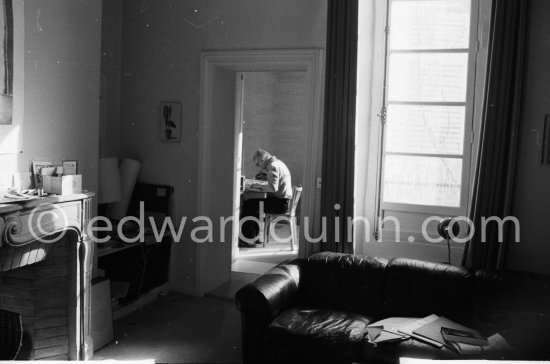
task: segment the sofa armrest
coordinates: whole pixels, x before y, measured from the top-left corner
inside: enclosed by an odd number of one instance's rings
[[[294,259],[272,269],[258,278],[253,282],[246,285],[239,290],[236,294],[236,303],[237,307],[240,311],[255,312],[265,316],[269,320],[274,318],[287,308],[291,306],[297,297],[302,265],[304,261],[301,259]]]
[[[244,363],[262,363],[266,361],[265,354],[265,336],[267,327],[271,321],[283,311],[295,303],[297,299],[301,272],[304,260],[296,259],[289,262],[279,265],[257,279],[241,288],[235,295],[237,308],[241,311],[242,329],[242,347]]]

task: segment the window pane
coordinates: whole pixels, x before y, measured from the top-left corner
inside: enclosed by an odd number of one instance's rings
[[[451,154],[462,155],[463,151],[464,133],[465,107],[461,106],[428,106],[406,105],[389,105],[387,115],[386,150],[392,152],[424,153],[435,154]]]
[[[459,0],[431,1],[422,0],[418,1],[393,1],[391,10],[390,41],[390,49],[452,49],[469,47],[470,0]]]
[[[383,198],[384,202],[456,207],[460,207],[460,197],[462,169],[462,159],[454,158],[423,157],[395,155],[387,155],[385,159],[384,171]]]
[[[435,53],[409,54],[395,53],[390,55],[389,68],[389,101],[421,101],[444,102],[465,102],[466,96],[467,70],[468,53]]]

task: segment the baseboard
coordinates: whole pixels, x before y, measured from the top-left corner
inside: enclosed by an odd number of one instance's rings
[[[194,296],[203,296],[200,294],[198,294],[195,285],[187,281],[174,279],[171,283],[171,289],[172,291],[181,293]]]

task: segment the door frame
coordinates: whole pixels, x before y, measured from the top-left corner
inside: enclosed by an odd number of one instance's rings
[[[304,178],[300,222],[308,216],[308,236],[315,237],[319,235],[320,227],[320,189],[317,185],[317,179],[321,177],[322,155],[323,104],[324,80],[324,62],[322,49],[270,49],[268,50],[237,50],[205,51],[201,52],[201,94],[199,138],[199,161],[198,182],[199,190],[197,208],[197,216],[208,216],[214,203],[209,197],[216,194],[208,185],[209,175],[215,156],[212,149],[212,131],[216,130],[217,124],[228,121],[227,115],[216,115],[213,106],[217,100],[212,100],[213,90],[217,84],[216,80],[220,74],[262,71],[301,71],[307,73],[311,92],[307,137],[308,158],[304,167]],[[218,259],[219,254],[213,254],[208,244],[197,244],[196,257],[197,266],[195,288],[199,296],[230,280],[231,274],[231,258],[232,248],[231,244],[215,244],[215,249],[223,249],[224,261],[212,261],[211,257]],[[304,231],[300,228],[299,257],[307,256],[311,250],[304,237]],[[235,170],[232,180],[233,190],[238,187],[239,179]],[[217,264],[221,265],[215,276],[207,268]],[[235,109],[231,115],[231,122],[234,122]],[[218,216],[213,216],[213,221],[217,221]]]

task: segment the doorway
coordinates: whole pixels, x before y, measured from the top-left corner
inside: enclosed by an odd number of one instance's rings
[[[299,237],[299,256],[307,256],[309,250],[304,238],[304,230],[310,236],[317,236],[320,229],[320,191],[317,187],[317,180],[321,173],[322,109],[323,74],[322,51],[317,49],[293,49],[289,50],[206,51],[201,54],[202,71],[201,78],[201,106],[199,138],[199,177],[198,216],[205,216],[215,223],[212,227],[212,234],[217,240],[212,243],[197,244],[197,258],[196,291],[198,295],[202,295],[230,281],[233,251],[238,249],[238,219],[233,218],[239,214],[240,178],[243,158],[247,159],[251,156],[238,155],[242,148],[238,144],[242,139],[241,119],[234,116],[241,107],[241,98],[235,85],[239,73],[266,72],[301,72],[305,74],[307,88],[306,145],[302,146],[307,157],[302,168],[302,181],[303,191],[301,200],[300,223],[307,217],[308,224],[300,227]],[[232,220],[231,223],[217,224],[217,222]]]
[[[259,147],[266,150],[286,164],[290,171],[293,186],[303,186],[306,169],[307,151],[303,146],[307,145],[309,89],[307,72],[303,71],[271,71],[243,72],[237,74],[237,97],[243,99],[237,102],[236,119],[241,121],[242,138],[236,134],[236,145],[242,143],[241,151],[236,151],[235,158],[240,158],[242,176],[254,179],[259,170],[252,162],[252,156]],[[232,272],[262,274],[280,262],[297,257],[299,245],[296,241],[290,242],[291,234],[289,223],[281,222],[273,226],[273,234],[268,234],[265,244],[258,244],[253,248],[241,248],[233,250],[232,265]],[[300,204],[296,210],[296,215],[300,217]]]

